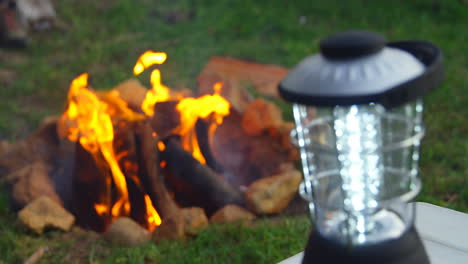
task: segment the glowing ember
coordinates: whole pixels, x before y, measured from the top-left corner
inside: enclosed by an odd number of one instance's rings
[[[103,215],[107,213],[109,209],[109,207],[107,205],[103,204],[95,204],[95,206],[94,207],[98,215],[102,216]]]
[[[160,151],[164,151],[166,147],[164,143],[161,141],[160,141],[157,143],[158,147],[159,152]]]

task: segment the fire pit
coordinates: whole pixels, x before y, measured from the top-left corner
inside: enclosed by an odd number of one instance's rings
[[[11,147],[7,154],[0,156],[0,168],[8,175],[5,180],[10,189],[15,207],[20,209],[41,196],[47,196],[73,214],[79,226],[101,232],[106,232],[115,220],[123,217],[130,218],[148,231],[164,232],[164,224],[180,230],[181,215],[198,213],[217,222],[242,218],[252,219],[254,215],[275,214],[284,210],[295,197],[301,177],[293,165],[299,155],[290,143],[289,132],[293,124],[283,120],[281,110],[274,104],[260,98],[255,99],[248,91],[240,87],[244,79],[251,80],[261,94],[271,97],[271,91],[288,70],[277,67],[248,63],[228,58],[213,58],[199,77],[199,96],[187,90],[173,90],[163,84],[160,70],[153,67],[166,62],[166,53],[147,51],[138,59],[134,67],[135,76],[152,67],[151,89],[147,89],[135,80],[126,81],[109,91],[97,91],[91,87],[86,72],[74,79],[70,85],[66,110],[57,118],[49,118],[35,134]],[[224,210],[235,211],[240,217],[231,215]],[[38,182],[36,187],[24,182]],[[195,207],[201,210],[185,209]]]

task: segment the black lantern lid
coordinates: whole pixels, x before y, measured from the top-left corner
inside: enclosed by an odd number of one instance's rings
[[[348,31],[331,36],[320,42],[320,53],[306,58],[291,71],[279,85],[279,92],[286,100],[301,104],[319,106],[328,106],[378,103],[390,108],[406,103],[424,95],[430,90],[439,85],[443,77],[442,66],[442,57],[438,48],[428,42],[414,41],[393,42],[387,43],[382,35],[365,31]]]

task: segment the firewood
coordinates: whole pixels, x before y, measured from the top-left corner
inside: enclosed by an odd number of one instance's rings
[[[167,189],[166,190],[164,179],[159,170],[159,153],[157,145],[158,139],[152,135],[153,131],[149,123],[147,122],[141,122],[136,129],[136,136],[137,149],[139,149],[138,155],[139,169],[139,176],[156,208],[163,219],[172,215],[180,213],[180,210],[177,205],[171,197]]]
[[[218,209],[228,204],[233,204],[244,205],[243,195],[239,190],[232,186],[220,176],[207,166],[197,161],[190,153],[186,152],[176,140],[173,138],[166,140],[166,148],[161,154],[161,159],[166,162],[166,169],[170,172],[168,175],[168,181],[175,191],[177,199],[184,201],[192,201],[186,206],[194,206],[203,207],[209,215]]]
[[[208,166],[216,172],[218,173],[222,173],[223,169],[221,165],[217,162],[211,151],[211,144],[209,136],[209,128],[210,124],[206,121],[202,119],[198,119],[195,126],[196,133],[198,144],[203,155],[206,161],[207,166]]]
[[[72,195],[71,209],[73,214],[76,216],[76,221],[78,225],[86,229],[91,229],[99,232],[103,232],[106,230],[112,219],[110,214],[98,215],[94,208],[95,203],[104,203],[110,206],[111,202],[111,190],[109,185],[111,182],[105,172],[110,173],[110,169],[102,164],[98,165],[91,154],[82,147],[77,141],[76,145],[75,166],[73,170]]]
[[[137,137],[135,131],[136,123],[124,122],[114,127],[114,136],[113,147],[120,168],[125,177],[129,199],[131,206],[130,217],[140,225],[148,227],[147,216],[146,217],[147,210],[144,196],[147,192],[145,187],[141,180],[140,172],[146,168],[140,168],[139,164],[139,147],[137,144]]]
[[[168,101],[164,102],[160,102],[155,105],[154,110],[154,114],[151,120],[151,124],[153,129],[160,138],[163,139],[169,136],[176,127],[180,125],[180,115],[176,108],[178,101]]]

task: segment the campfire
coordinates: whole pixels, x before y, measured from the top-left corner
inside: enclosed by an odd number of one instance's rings
[[[293,125],[283,120],[281,110],[274,104],[263,99],[253,98],[246,89],[240,87],[241,81],[232,79],[258,79],[264,82],[269,70],[278,71],[275,67],[243,62],[227,58],[213,58],[199,77],[199,94],[195,96],[189,90],[174,90],[163,84],[161,71],[156,67],[167,61],[167,55],[162,52],[147,51],[139,57],[133,69],[134,74],[138,75],[147,70],[152,70],[150,77],[151,88],[147,89],[134,79],[125,82],[108,91],[93,90],[87,73],[81,74],[72,81],[68,92],[66,108],[60,117],[47,119],[35,134],[9,147],[7,153],[0,156],[0,167],[8,176],[4,180],[10,188],[15,206],[19,209],[41,196],[48,196],[73,214],[79,226],[104,233],[118,219],[124,217],[130,218],[150,232],[160,229],[167,223],[171,223],[187,208],[202,208],[197,211],[208,217],[214,218],[227,208],[236,208],[251,215],[274,214],[283,211],[295,196],[300,177],[293,164],[299,158],[295,148],[290,145],[289,132]],[[40,181],[40,185],[32,186],[24,181]],[[283,77],[276,76],[275,82]]]

